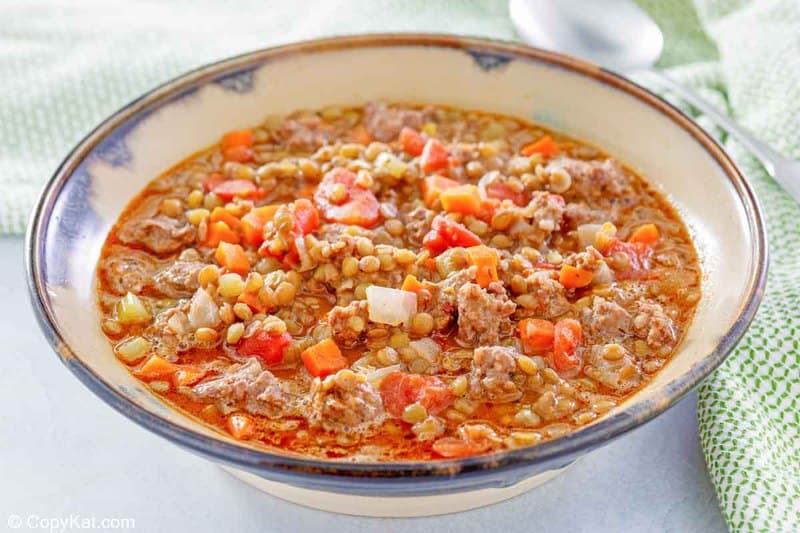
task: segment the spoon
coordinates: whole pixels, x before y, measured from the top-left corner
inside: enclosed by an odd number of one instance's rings
[[[662,72],[656,71],[653,66],[663,51],[663,34],[653,20],[631,0],[557,0],[509,0],[509,9],[512,21],[523,40],[537,47],[559,51],[585,58],[614,71],[627,72],[646,71],[663,86],[685,100],[708,117],[718,126],[734,137],[758,159],[767,171],[796,201],[800,202],[800,162],[785,157],[758,139],[753,134],[730,118],[716,110],[712,105]]]

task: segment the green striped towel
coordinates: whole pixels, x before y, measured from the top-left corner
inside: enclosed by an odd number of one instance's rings
[[[233,4],[200,0],[145,1],[120,3],[103,1],[13,0],[4,4],[0,42],[0,234],[20,234],[38,189],[68,150],[101,119],[142,92],[187,69],[229,55],[273,44],[332,34],[387,31],[452,32],[515,40],[504,0],[427,1],[423,0],[355,2],[343,0],[302,2],[242,0]],[[800,209],[735,142],[720,137],[753,182],[767,216],[771,265],[766,297],[754,324],[734,354],[700,389],[699,411],[701,438],[709,468],[726,521],[734,531],[800,531],[800,291],[799,228]],[[665,30],[667,41],[661,65],[784,153],[800,158],[800,2],[796,0],[681,0],[675,1],[639,0]],[[699,122],[712,130],[701,116]]]

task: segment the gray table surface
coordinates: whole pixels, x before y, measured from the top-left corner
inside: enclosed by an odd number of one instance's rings
[[[0,334],[3,345],[0,373],[0,531],[16,516],[22,520],[21,531],[52,518],[132,518],[137,531],[370,531],[495,531],[666,531],[725,531],[724,525],[699,447],[696,419],[696,395],[690,395],[661,417],[581,459],[563,474],[539,488],[502,504],[455,515],[414,519],[376,519],[349,517],[303,508],[264,494],[238,481],[210,463],[183,450],[133,424],[97,399],[62,366],[40,333],[29,304],[22,261],[22,239],[0,238]]]

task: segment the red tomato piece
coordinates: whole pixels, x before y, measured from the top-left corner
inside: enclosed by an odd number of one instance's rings
[[[251,198],[257,195],[258,190],[256,186],[252,181],[240,179],[228,180],[222,181],[212,187],[212,192],[218,196],[224,201],[229,202],[235,197],[247,198]]]
[[[516,191],[508,184],[500,182],[494,182],[486,187],[486,193],[488,197],[500,200],[510,200],[518,206],[527,206],[528,200],[524,192]]]
[[[435,171],[446,171],[449,167],[450,163],[449,154],[445,146],[438,139],[429,139],[425,145],[420,158],[420,167],[423,172],[427,173]]]
[[[414,156],[418,156],[422,153],[426,143],[425,137],[420,133],[414,129],[409,127],[404,127],[401,131],[398,139],[404,151],[410,155]]]
[[[238,355],[244,357],[256,357],[263,363],[268,366],[282,363],[285,350],[291,342],[292,339],[289,333],[275,334],[260,330],[251,336],[243,338],[236,347]]]
[[[206,178],[202,180],[201,185],[203,189],[206,193],[211,192],[216,186],[225,181],[225,179],[223,175],[219,173],[212,173]]]
[[[419,403],[425,407],[430,414],[436,414],[447,408],[453,402],[453,397],[445,383],[437,377],[399,372],[394,372],[383,379],[380,386],[380,392],[384,406],[389,413],[396,417],[401,417],[405,408],[414,403]]]
[[[308,199],[299,199],[294,202],[293,223],[293,232],[297,235],[306,235],[312,232],[318,228],[320,224],[318,211]]]
[[[314,199],[326,221],[361,226],[367,228],[373,227],[379,221],[379,203],[372,191],[356,184],[357,176],[351,171],[338,167],[329,171],[323,178],[314,194]],[[342,202],[334,202],[330,200],[336,196],[337,185],[343,185],[346,193]]]
[[[235,145],[223,149],[223,156],[225,160],[243,163],[252,161],[255,155],[253,151],[250,147],[243,145]]]
[[[469,247],[481,244],[480,238],[461,224],[445,217],[440,215],[435,217],[432,223],[431,230],[423,237],[423,244],[431,253],[434,257],[450,247]]]
[[[647,274],[651,267],[651,260],[653,252],[651,246],[640,242],[626,242],[615,239],[611,243],[605,250],[604,255],[609,256],[619,253],[626,255],[630,266],[626,271],[617,272],[616,277],[621,280],[628,279],[640,278]]]
[[[573,319],[563,319],[556,323],[554,329],[554,337],[553,354],[551,362],[554,369],[559,373],[566,373],[574,370],[580,366],[581,360],[579,349],[583,341],[582,327],[579,322]]]
[[[442,457],[451,458],[465,457],[478,454],[486,450],[484,446],[474,442],[470,442],[454,437],[445,437],[436,441],[432,446],[433,450]]]

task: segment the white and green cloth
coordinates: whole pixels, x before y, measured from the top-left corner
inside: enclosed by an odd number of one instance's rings
[[[450,32],[516,40],[504,0],[403,1],[375,0],[364,1],[318,0],[301,2],[242,0],[234,3],[205,0],[110,2],[103,0],[5,0],[0,31],[0,234],[21,234],[36,193],[67,151],[100,120],[139,94],[191,67],[251,49],[324,35],[387,31]],[[800,531],[800,254],[800,209],[734,141],[720,137],[754,185],[767,218],[771,261],[766,297],[753,324],[739,348],[700,389],[699,418],[702,443],[710,473],[730,529],[737,531]],[[639,0],[666,32],[666,49],[660,65],[736,118],[781,152],[800,159],[800,0]]]

